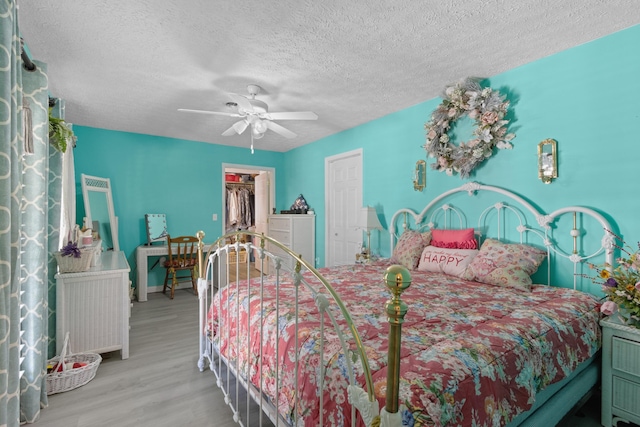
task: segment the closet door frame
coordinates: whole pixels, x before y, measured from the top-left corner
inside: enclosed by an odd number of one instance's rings
[[[268,200],[271,208],[275,207],[276,181],[276,172],[275,168],[271,167],[251,165],[234,164],[228,163],[222,163],[221,185],[222,211],[220,228],[221,226],[221,236],[227,232],[225,227],[227,212],[226,188],[225,173],[231,173],[230,171],[234,171],[233,173],[258,173],[262,171],[266,171],[270,172],[271,180],[269,190],[270,194],[269,198],[264,200]]]

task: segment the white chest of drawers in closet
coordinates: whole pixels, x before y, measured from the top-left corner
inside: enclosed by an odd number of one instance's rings
[[[269,216],[268,231],[268,235],[283,244],[295,253],[299,255],[313,266],[315,266],[315,215],[307,214],[278,214]],[[282,251],[278,248],[271,248],[272,252],[277,255]],[[292,269],[295,266],[291,265]]]

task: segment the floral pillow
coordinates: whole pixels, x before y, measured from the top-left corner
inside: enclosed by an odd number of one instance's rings
[[[431,245],[442,248],[473,249],[477,249],[478,245],[473,228],[469,228],[465,229],[431,229],[432,237]]]
[[[391,258],[391,262],[400,264],[411,270],[415,270],[417,266],[424,247],[428,245],[431,238],[431,234],[427,232],[423,233],[413,230],[406,230],[400,237],[394,249],[393,255]]]
[[[505,287],[530,290],[532,282],[530,276],[536,272],[546,255],[546,251],[524,244],[508,244],[492,239],[486,239],[477,255],[468,266],[463,278],[469,280]]]
[[[422,271],[439,272],[459,277],[463,277],[467,267],[478,253],[478,249],[458,249],[440,248],[433,246],[427,246],[423,251],[419,261],[418,270]]]

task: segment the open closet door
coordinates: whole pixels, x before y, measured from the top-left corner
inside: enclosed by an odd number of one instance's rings
[[[270,192],[271,181],[270,172],[266,171],[262,171],[254,178],[255,182],[255,227],[257,233],[261,233],[268,234],[268,215],[270,214],[271,206],[271,190]],[[258,260],[257,254],[255,254],[255,268],[260,270],[261,264]]]

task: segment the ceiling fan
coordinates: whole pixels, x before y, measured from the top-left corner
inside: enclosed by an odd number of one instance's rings
[[[236,134],[242,134],[249,126],[251,129],[251,149],[253,154],[253,140],[262,138],[267,130],[271,130],[287,138],[294,138],[296,134],[276,123],[272,120],[315,120],[319,117],[314,113],[309,111],[303,112],[268,112],[268,104],[255,98],[261,89],[259,85],[251,84],[246,87],[250,97],[247,97],[232,93],[227,93],[232,101],[225,105],[238,111],[234,112],[226,112],[186,109],[181,108],[177,111],[242,118],[221,134],[224,136],[230,136]]]

